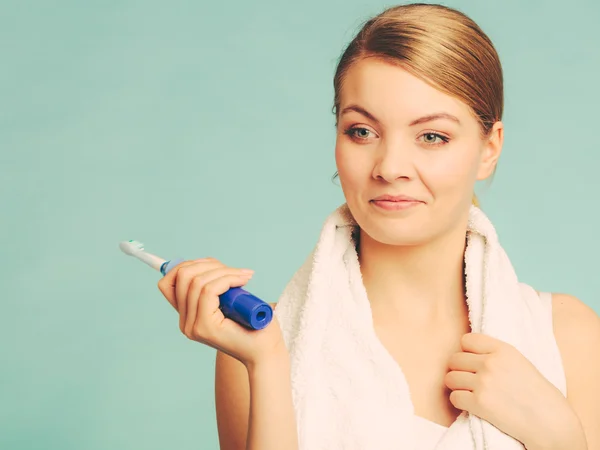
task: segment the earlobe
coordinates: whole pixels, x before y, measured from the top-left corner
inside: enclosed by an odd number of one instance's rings
[[[483,180],[488,178],[493,173],[502,150],[504,134],[503,125],[501,121],[497,121],[494,125],[489,135],[486,139],[484,144],[482,156],[478,173],[477,180]]]

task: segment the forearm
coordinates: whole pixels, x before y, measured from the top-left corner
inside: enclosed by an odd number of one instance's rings
[[[298,443],[296,421],[292,400],[290,373],[290,364],[288,354],[284,354],[280,357],[274,358],[267,362],[260,363],[255,366],[248,366],[248,371],[250,387],[250,410],[246,450],[298,450]]]
[[[526,450],[588,450],[587,442],[584,430],[580,421],[576,414],[573,412],[554,426],[552,429],[540,434],[532,439],[530,443],[525,443]]]

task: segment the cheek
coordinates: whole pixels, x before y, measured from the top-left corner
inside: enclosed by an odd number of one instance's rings
[[[439,191],[462,191],[466,189],[472,189],[477,173],[477,156],[475,151],[463,152],[449,152],[441,157],[433,159],[423,166],[421,172],[424,183],[434,192]]]
[[[341,145],[338,140],[336,143],[335,148],[335,160],[338,171],[339,173],[342,169],[343,163],[344,163],[343,158]]]
[[[350,188],[365,176],[365,170],[368,166],[361,161],[360,155],[356,153],[355,149],[349,148],[342,142],[338,141],[335,148],[335,157],[336,165],[340,180],[343,185],[350,186]]]

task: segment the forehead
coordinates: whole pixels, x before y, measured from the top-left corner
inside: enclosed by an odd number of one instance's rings
[[[445,112],[456,116],[462,121],[468,122],[469,118],[477,124],[470,108],[460,100],[435,88],[423,80],[413,75],[399,66],[374,58],[365,58],[353,64],[346,73],[340,94],[340,110],[351,104],[357,104],[377,116],[382,122],[409,119],[437,112]]]

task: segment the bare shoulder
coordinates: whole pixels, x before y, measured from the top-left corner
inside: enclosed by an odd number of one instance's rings
[[[247,368],[241,362],[225,353],[217,350],[215,368],[215,403],[218,434],[221,450],[242,450],[246,448],[250,402],[250,392]],[[271,307],[275,309],[275,303],[270,303]]]
[[[552,293],[552,300],[553,322],[555,332],[558,334],[557,339],[562,340],[558,343],[568,346],[584,343],[588,344],[587,347],[594,342],[600,344],[600,316],[588,305],[576,297],[572,295],[561,293]]]
[[[552,311],[553,325],[555,337],[565,364],[570,365],[565,370],[573,369],[570,374],[574,376],[579,372],[580,367],[572,366],[575,362],[588,364],[594,360],[598,361],[600,353],[600,317],[593,309],[581,300],[572,295],[561,293],[552,293]]]
[[[600,364],[600,316],[589,306],[581,300],[572,295],[561,293],[552,293],[553,325],[555,337],[561,356],[567,382],[567,400],[579,418],[585,430],[589,448],[600,448],[600,429],[597,425],[600,421]]]

